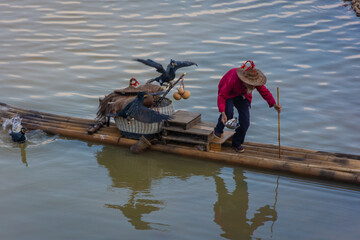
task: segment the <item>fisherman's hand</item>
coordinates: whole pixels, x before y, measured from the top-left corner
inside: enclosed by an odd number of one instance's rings
[[[221,120],[224,125],[227,121],[227,117],[225,113],[226,112],[221,112],[222,118]]]
[[[279,104],[275,104],[274,106],[273,104],[274,109],[278,111],[278,113],[280,113],[282,108],[283,107]]]

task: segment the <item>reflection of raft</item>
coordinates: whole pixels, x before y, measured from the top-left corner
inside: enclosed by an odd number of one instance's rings
[[[286,172],[300,175],[359,184],[360,182],[360,156],[344,154],[322,152],[310,150],[288,147],[282,147],[281,154],[281,159],[278,158],[278,150],[277,146],[257,143],[245,143],[246,152],[242,154],[235,153],[231,148],[227,141],[231,136],[232,132],[225,132],[223,139],[214,140],[212,136],[212,130],[213,124],[201,122],[199,114],[188,113],[194,117],[187,117],[186,112],[178,113],[174,115],[180,115],[169,122],[168,126],[164,127],[164,142],[161,144],[152,145],[149,150],[159,151],[208,160],[273,170]],[[103,127],[98,132],[91,135],[87,134],[87,128],[95,123],[93,120],[63,116],[21,109],[0,103],[0,122],[18,115],[23,119],[22,124],[30,130],[39,129],[50,134],[57,134],[68,137],[97,142],[104,144],[111,144],[129,146],[135,144],[137,140],[126,138],[121,135],[115,124],[111,124],[110,127]]]

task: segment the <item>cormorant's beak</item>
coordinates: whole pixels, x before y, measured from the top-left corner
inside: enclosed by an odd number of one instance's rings
[[[144,97],[145,98],[149,97],[149,95],[147,94],[145,94]]]
[[[172,66],[176,66],[176,63],[174,62],[173,61]]]

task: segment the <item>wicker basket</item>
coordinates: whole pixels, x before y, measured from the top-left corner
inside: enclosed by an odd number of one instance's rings
[[[127,119],[120,117],[115,117],[115,122],[118,128],[124,136],[130,138],[139,139],[143,135],[148,138],[153,138],[156,134],[160,133],[164,124],[163,122],[157,123],[146,123],[134,120],[129,125]],[[174,113],[174,106],[171,100],[165,98],[158,107],[150,109],[157,111],[162,114],[171,115]]]

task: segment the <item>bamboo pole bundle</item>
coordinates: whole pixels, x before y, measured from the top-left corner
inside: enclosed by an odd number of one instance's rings
[[[360,156],[327,153],[291,147],[281,147],[281,158],[278,158],[276,146],[267,144],[253,143],[246,143],[248,151],[243,154],[235,154],[230,148],[224,147],[222,152],[216,152],[212,151],[206,152],[197,150],[191,147],[187,147],[178,145],[164,145],[160,144],[151,146],[151,150],[180,155],[190,157],[252,167],[292,173],[300,175],[360,184]],[[68,137],[105,144],[111,144],[125,146],[131,146],[138,141],[122,137],[120,133],[114,124],[109,127],[103,128],[90,136],[85,128],[95,121],[56,115],[24,110],[6,105],[0,103],[0,123],[3,118],[10,118],[19,114],[23,119],[23,124],[30,129],[39,129],[50,134],[56,134]]]

